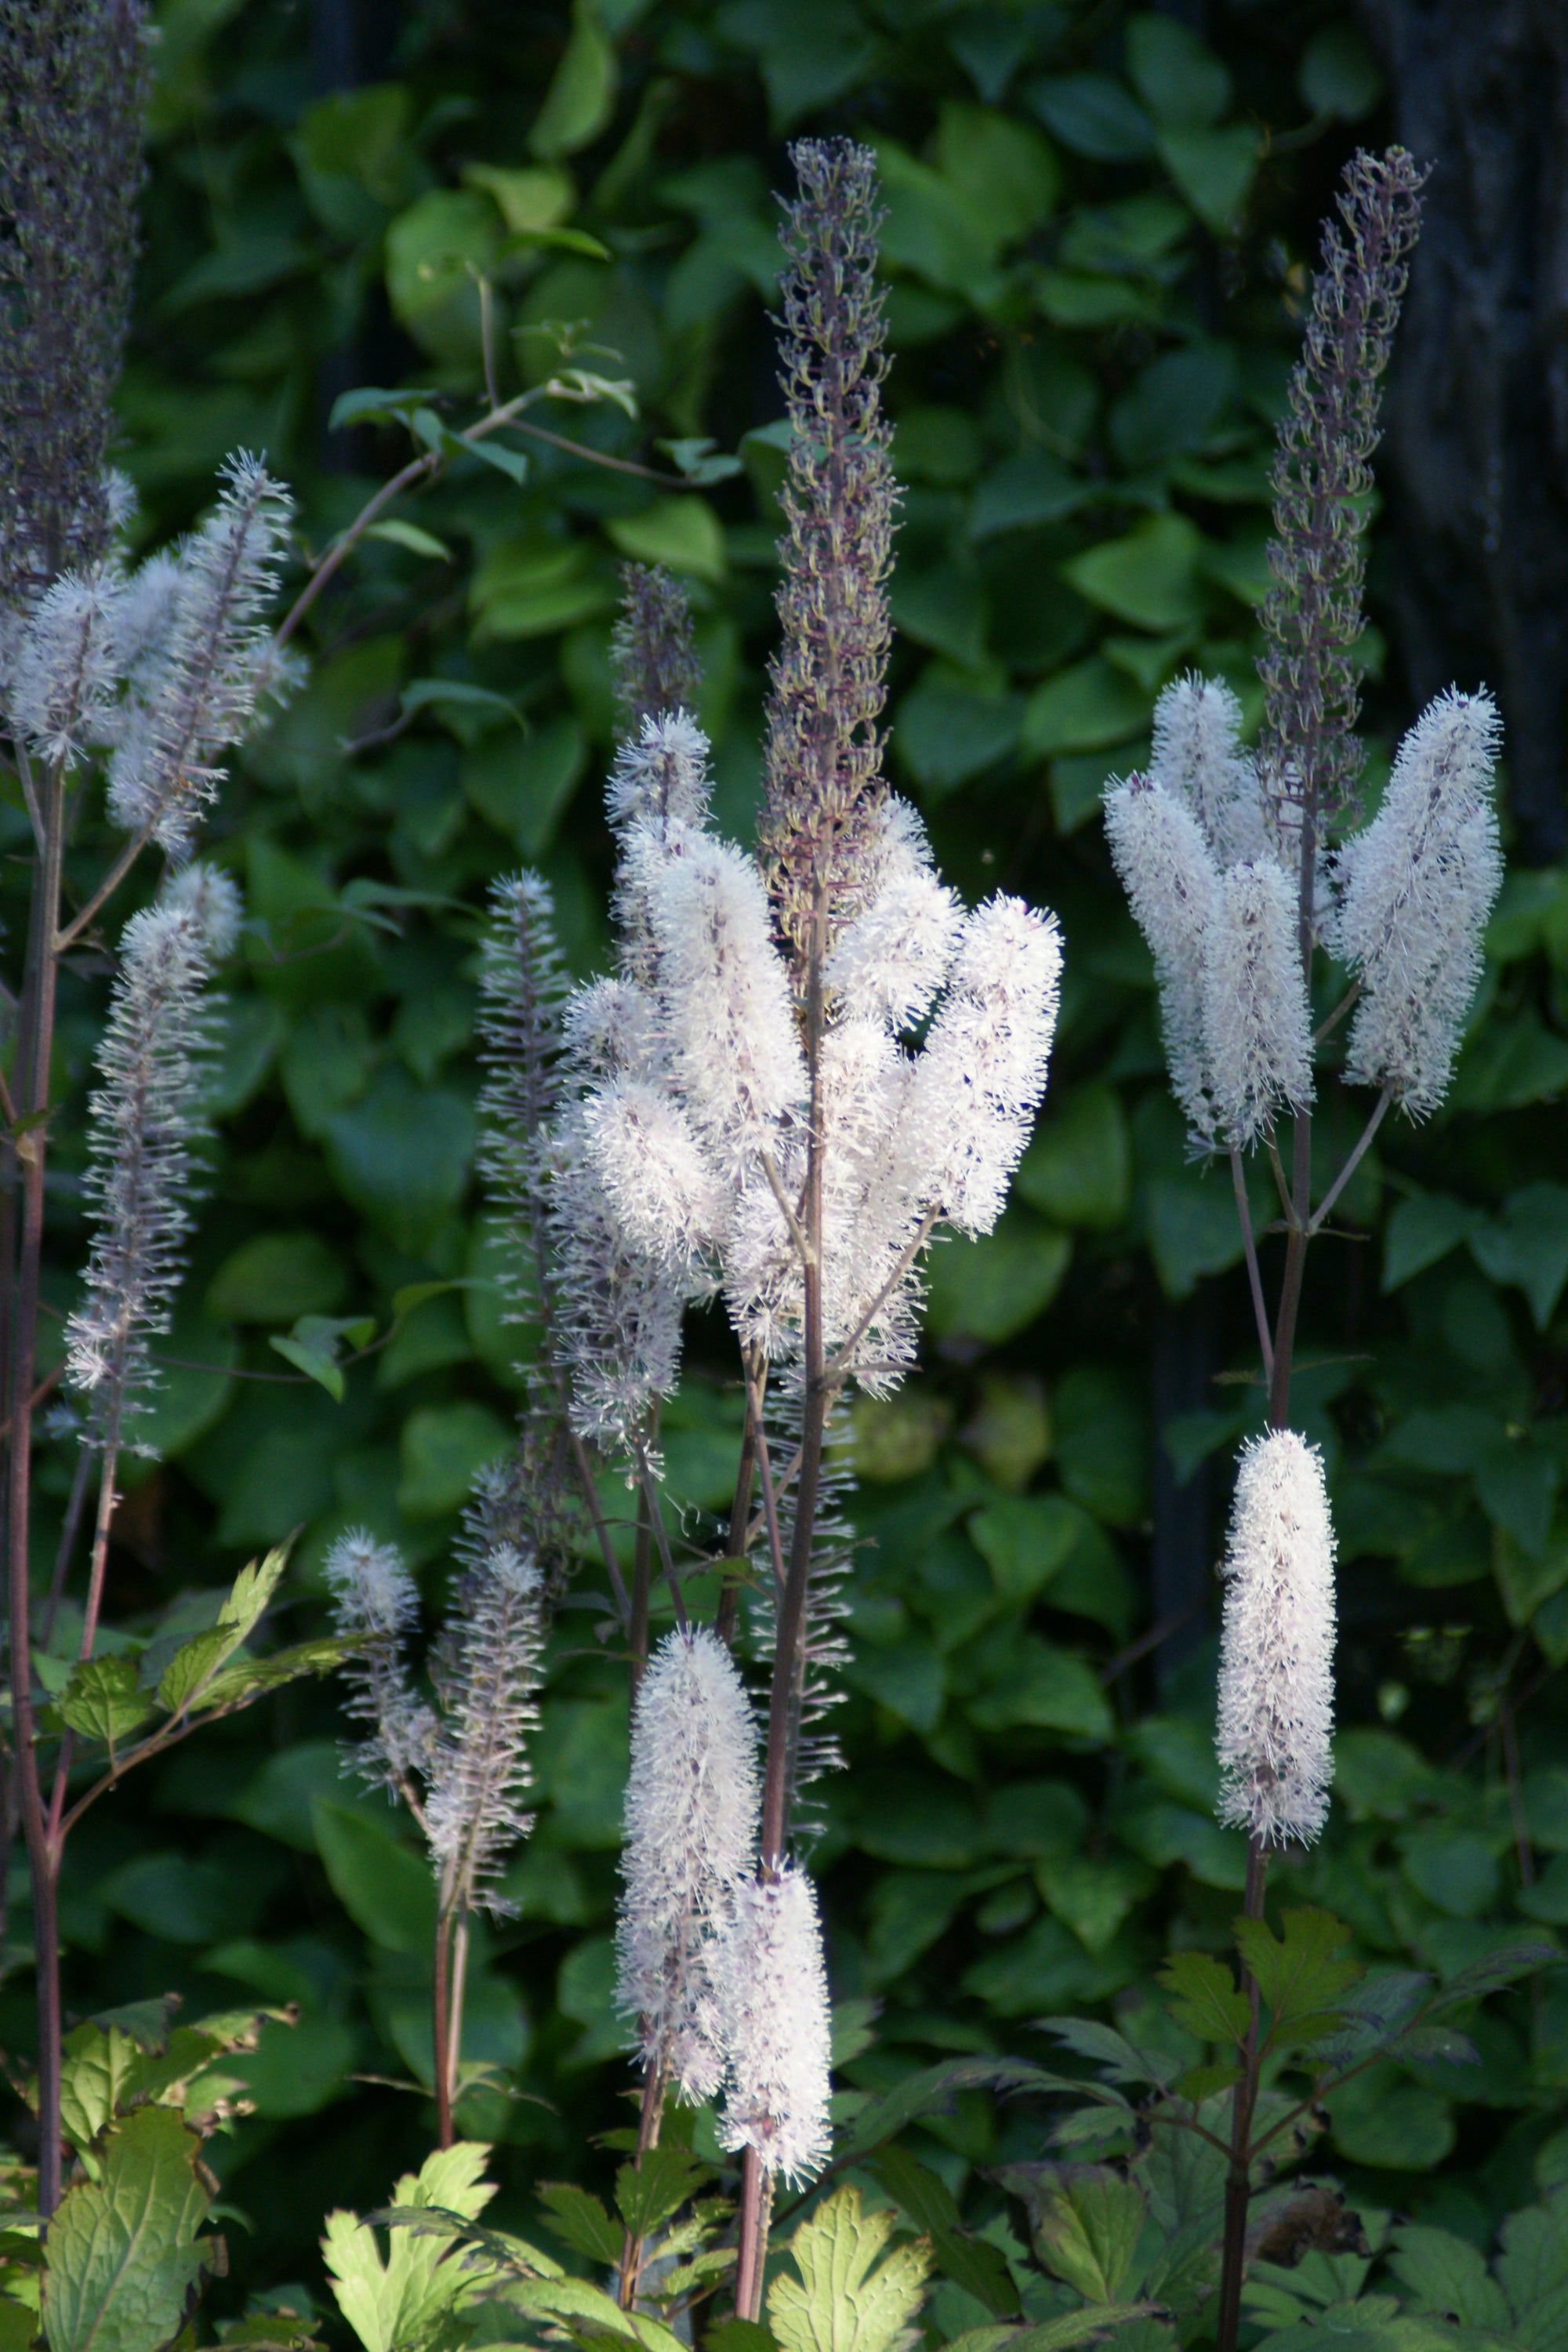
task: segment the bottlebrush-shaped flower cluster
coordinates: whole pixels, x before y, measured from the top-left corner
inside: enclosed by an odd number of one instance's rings
[[[1342,960],[1360,982],[1345,1060],[1349,1077],[1386,1090],[1415,1118],[1431,1112],[1445,1095],[1479,972],[1481,935],[1502,876],[1492,789],[1500,724],[1489,695],[1448,692],[1431,704],[1404,741],[1378,814],[1335,852],[1317,860],[1306,890],[1299,868],[1299,832],[1239,741],[1239,707],[1224,685],[1190,677],[1165,689],[1157,707],[1151,767],[1109,789],[1105,814],[1113,858],[1155,962],[1171,1085],[1200,1150],[1249,1147],[1270,1129],[1278,1111],[1306,1111],[1313,1101],[1313,1036],[1308,982],[1310,951],[1320,943]]]
[[[0,707],[11,739],[40,763],[70,771],[95,754],[107,754],[109,814],[122,828],[179,857],[188,855],[199,821],[221,782],[220,756],[245,733],[262,698],[287,690],[295,675],[288,656],[279,652],[266,617],[277,582],[291,512],[291,500],[258,461],[241,453],[228,462],[217,507],[184,542],[130,568],[119,551],[84,569],[65,572],[0,623]],[[111,503],[118,521],[127,520],[131,492],[121,482]]]
[[[1222,1784],[1219,1817],[1265,1844],[1315,1839],[1327,1816],[1332,1764],[1335,1548],[1321,1454],[1293,1431],[1277,1431],[1250,1442],[1242,1451],[1223,1574],[1226,1579],[1217,1730]]]
[[[655,1654],[640,1686],[634,1718],[617,1943],[617,2004],[636,2023],[643,2064],[688,2101],[700,2102],[724,2089],[718,2132],[723,2147],[754,2149],[764,2170],[797,2182],[819,2170],[827,2155],[830,2016],[816,1895],[809,1878],[791,1864],[767,1875],[754,1871],[758,1822],[755,1732],[744,1684],[725,1644],[704,1627],[671,1633]]]
[[[827,961],[816,1099],[813,1102],[800,1016],[758,866],[709,825],[708,744],[689,713],[650,718],[617,759],[607,793],[620,853],[616,900],[621,969],[572,998],[564,1019],[572,1093],[550,1139],[560,1310],[577,1423],[585,1436],[621,1441],[650,1398],[674,1387],[684,1305],[721,1290],[741,1340],[786,1369],[799,1360],[804,1323],[803,1225],[810,1121],[821,1123],[823,1336],[839,1373],[878,1394],[895,1387],[914,1359],[922,1248],[939,1222],[971,1236],[992,1230],[1043,1093],[1058,1003],[1060,943],[1056,921],[1001,895],[969,915],[936,874],[919,817],[889,795],[870,820],[861,912],[842,927]]]

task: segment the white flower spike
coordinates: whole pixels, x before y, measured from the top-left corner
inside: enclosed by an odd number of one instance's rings
[[[788,1864],[773,1879],[749,1879],[736,1891],[734,1924],[724,1948],[723,1987],[731,2072],[718,2134],[721,2146],[732,2152],[752,2147],[764,2170],[795,2186],[818,2173],[830,2152],[829,2097],[830,2011],[816,1894],[810,1879]]]
[[[1332,1770],[1333,1655],[1335,1632],[1334,1543],[1321,1454],[1294,1432],[1280,1430],[1248,1442],[1242,1451],[1223,1573],[1226,1579],[1216,1742],[1221,1770],[1220,1819],[1267,1845],[1315,1840],[1326,1819]]]

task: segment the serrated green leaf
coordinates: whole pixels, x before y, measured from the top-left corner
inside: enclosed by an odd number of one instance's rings
[[[773,2330],[784,2352],[888,2352],[920,2309],[931,2264],[929,2250],[919,2242],[889,2249],[895,2224],[891,2213],[866,2214],[859,2190],[847,2186],[834,2192],[795,2233],[787,2248],[798,2277],[782,2272],[770,2289],[767,2306]]]
[[[594,2261],[617,2265],[622,2252],[623,2231],[600,2200],[571,2182],[540,2182],[536,2192],[554,2231],[563,2243]]]
[[[645,2151],[639,2164],[622,2164],[616,2174],[616,2205],[627,2229],[634,2236],[647,2236],[692,2196],[700,2184],[710,2178],[708,2168],[679,2147],[665,2144]]]
[[[242,1570],[220,1610],[216,1625],[178,1647],[157,1685],[158,1702],[176,1717],[187,1710],[195,1698],[207,1699],[214,1676],[253,1630],[270,1601],[286,1566],[287,1548],[277,1548]]]
[[[258,1696],[310,1674],[320,1675],[331,1672],[354,1652],[356,1644],[352,1639],[323,1634],[262,1657],[238,1659],[218,1670],[200,1696],[204,1706],[232,1706],[237,1700]]]
[[[1154,2306],[1147,2304],[1089,2305],[1047,2321],[1019,2327],[1000,2326],[965,2330],[949,2343],[944,2352],[1071,2352],[1071,2347],[1110,2335],[1150,2315]]]
[[[1206,2042],[1240,2043],[1250,2025],[1250,2004],[1221,1964],[1208,1954],[1188,1950],[1173,1956],[1160,1972],[1159,1980],[1173,1997],[1167,2004],[1174,2021]]]
[[[1114,2304],[1128,2279],[1146,2214],[1145,2196],[1138,2183],[1102,2165],[1036,2164],[1006,2168],[1002,2180],[1027,2203],[1037,2250],[1047,2268],[1094,2304]]]
[[[328,2214],[322,2246],[333,2297],[367,2352],[425,2352],[443,2321],[474,2299],[498,2276],[497,2265],[479,2259],[460,2263],[448,2260],[452,2231],[423,2233],[405,2227],[390,2230],[384,2262],[373,2228],[353,2212],[339,2210]],[[428,2158],[417,2176],[405,2175],[395,2183],[395,2200],[398,2206],[444,2209],[461,2220],[475,2220],[496,2191],[482,2177],[489,2148],[476,2143],[460,2142]]]
[[[112,1749],[153,1713],[153,1700],[141,1687],[135,1660],[122,1654],[79,1663],[56,1703],[61,1720],[80,1735],[101,1742]]]
[[[1237,2065],[1209,2064],[1188,2069],[1176,2077],[1169,2087],[1174,2096],[1198,2103],[1230,2086],[1242,2078],[1242,2069]]]
[[[42,2303],[43,2328],[51,2352],[156,2352],[178,2332],[189,2294],[207,2263],[207,2243],[196,2236],[210,2197],[195,2166],[201,2144],[176,2114],[151,2105],[139,2109],[111,2134],[104,2152],[100,2179],[77,2182],[68,2189],[50,2222]]]
[[[1278,1939],[1263,1920],[1239,1919],[1235,1924],[1238,1948],[1273,2018],[1276,2034],[1296,2041],[1309,2039],[1337,2022],[1336,1998],[1359,1980],[1363,1972],[1361,1964],[1345,1951],[1351,1931],[1330,1913],[1303,1906],[1285,1912]]]

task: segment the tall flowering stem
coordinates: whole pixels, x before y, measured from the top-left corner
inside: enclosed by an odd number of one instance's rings
[[[1398,148],[1352,160],[1330,227],[1274,467],[1273,587],[1264,608],[1265,731],[1256,756],[1242,750],[1237,704],[1223,686],[1186,677],[1161,696],[1149,772],[1112,785],[1105,807],[1110,848],[1154,959],[1171,1081],[1197,1155],[1228,1157],[1267,1391],[1267,1436],[1243,1456],[1227,1577],[1219,1734],[1226,1816],[1248,1831],[1246,1916],[1261,1918],[1269,1847],[1314,1836],[1325,1811],[1331,1708],[1332,1541],[1320,1463],[1289,1427],[1295,1347],[1309,1251],[1394,1108],[1420,1119],[1447,1092],[1481,967],[1481,935],[1502,874],[1492,793],[1500,731],[1490,696],[1453,691],[1436,698],[1403,741],[1377,816],[1346,836],[1360,774],[1355,648],[1363,625],[1365,507],[1385,371],[1419,221],[1420,170]],[[1243,1968],[1253,2022],[1234,2100],[1219,2304],[1218,2352],[1236,2352],[1252,2171],[1251,2121],[1258,2093],[1258,1988]],[[1311,1190],[1311,1121],[1319,1046],[1351,1011],[1341,1076],[1375,1090],[1361,1135],[1314,1206]],[[1284,1207],[1285,1251],[1272,1318],[1248,1202],[1243,1155],[1266,1146]],[[1320,946],[1352,973],[1350,993],[1315,1028],[1310,991]],[[1284,1116],[1292,1122],[1288,1176],[1274,1131]]]

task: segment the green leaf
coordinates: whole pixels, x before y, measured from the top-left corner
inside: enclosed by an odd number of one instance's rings
[[[617,2209],[628,2230],[634,2236],[647,2236],[692,2196],[699,2183],[710,2177],[706,2167],[677,2146],[663,2145],[645,2152],[639,2165],[624,2164],[617,2170],[616,2196]]]
[[[1484,1272],[1496,1283],[1516,1285],[1525,1292],[1537,1329],[1544,1331],[1568,1279],[1568,1186],[1539,1181],[1509,1196],[1501,1219],[1493,1224],[1476,1216],[1468,1230],[1470,1250]]]
[[[1082,1538],[1086,1523],[1082,1507],[1058,1495],[1002,1497],[973,1515],[969,1523],[970,1537],[990,1566],[998,1591],[1008,1601],[1032,1600],[1046,1589]]]
[[[927,2116],[950,2113],[957,2094],[967,2089],[983,2089],[1004,2095],[1009,2091],[1078,2089],[1081,2087],[1027,2061],[988,2057],[964,2057],[918,2072],[858,2110],[835,2150],[838,2164],[855,2163],[897,2136],[911,2123]]]
[[[206,1312],[219,1321],[286,1325],[307,1314],[329,1314],[342,1297],[347,1276],[341,1257],[317,1234],[308,1231],[283,1231],[256,1235],[226,1259],[206,1290]],[[315,1131],[307,1120],[306,1132]]]
[[[333,1671],[355,1652],[356,1644],[353,1638],[321,1634],[260,1657],[239,1657],[221,1667],[201,1695],[204,1707],[225,1707],[265,1695],[308,1675],[322,1675]]]
[[[334,2298],[367,2352],[422,2352],[434,2342],[443,2322],[482,2292],[498,2272],[494,2262],[450,2260],[451,2228],[425,2234],[412,2227],[393,2229],[384,2263],[373,2229],[353,2213],[341,2209],[328,2213],[322,2248]],[[418,2174],[400,2177],[393,2192],[396,2206],[445,2209],[461,2220],[475,2220],[496,2191],[481,2178],[489,2149],[475,2143],[460,2142],[428,2158]]]
[[[744,467],[740,457],[720,452],[710,437],[689,437],[656,441],[655,447],[669,456],[680,473],[696,488],[705,488],[742,474]]]
[[[341,1404],[345,1393],[344,1373],[337,1357],[343,1341],[356,1350],[366,1345],[375,1330],[373,1318],[335,1318],[307,1315],[299,1318],[287,1337],[271,1336],[268,1345],[327,1391]]]
[[[1085,2306],[1048,2321],[1018,2327],[984,2326],[963,2331],[948,2344],[944,2352],[1071,2352],[1071,2348],[1120,2332],[1150,2314],[1154,2307],[1146,2304]]]
[[[724,579],[729,564],[722,530],[710,503],[697,493],[672,495],[656,501],[637,515],[609,519],[605,529],[622,553],[646,564],[660,565],[715,584]]]
[[[528,140],[532,153],[548,162],[577,152],[597,137],[609,120],[615,102],[617,75],[615,52],[591,0],[574,0],[571,34]]]
[[[1392,2063],[1384,2060],[1324,2093],[1335,2144],[1346,2160],[1375,2168],[1426,2171],[1441,2165],[1452,2149],[1457,2137],[1451,2102],[1426,2085],[1415,2082]]]
[[[401,691],[400,703],[404,716],[410,716],[426,708],[448,705],[479,711],[494,712],[527,732],[527,722],[508,697],[463,680],[431,677],[415,681]]]
[[[1131,79],[1151,113],[1162,126],[1212,128],[1226,111],[1231,99],[1231,77],[1226,68],[1188,26],[1172,17],[1146,15],[1131,18],[1126,33],[1126,56]]]
[[[253,1630],[269,1602],[286,1566],[287,1549],[279,1548],[243,1570],[219,1612],[215,1626],[180,1645],[165,1668],[156,1688],[159,1703],[173,1715],[184,1714],[196,1697],[205,1697],[213,1677]]]
[[[1054,677],[1035,690],[1025,710],[1021,739],[1024,752],[1036,757],[1102,748],[1126,741],[1147,727],[1153,698],[1123,672],[1097,653]]]
[[[1145,2218],[1145,2199],[1138,2184],[1106,2167],[1040,2164],[1008,2168],[1007,2180],[1026,2200],[1037,2253],[1049,2270],[1094,2304],[1114,2305],[1130,2273]]]
[[[1237,1919],[1235,1928],[1239,1949],[1272,2015],[1277,2034],[1336,2007],[1339,1997],[1363,1976],[1362,1965],[1344,1950],[1352,1931],[1325,1910],[1299,1906],[1284,1913],[1278,1939],[1264,1920]]]
[[[402,1070],[384,1068],[358,1100],[324,1121],[327,1155],[336,1181],[347,1199],[400,1248],[418,1251],[460,1199],[467,1182],[475,1131],[472,1109],[460,1095],[441,1087],[419,1088]]]
[[[1016,1172],[1016,1188],[1022,1199],[1058,1226],[1111,1230],[1124,1220],[1131,1197],[1131,1150],[1126,1121],[1116,1090],[1104,1085],[1075,1087],[1058,1101],[1053,1097]]]
[[[1047,78],[1033,83],[1028,95],[1047,129],[1068,148],[1095,161],[1118,163],[1141,161],[1153,152],[1154,131],[1149,119],[1120,81],[1103,73],[1085,72]]]
[[[79,1663],[56,1703],[57,1713],[70,1728],[88,1738],[102,1742],[112,1751],[120,1741],[140,1726],[153,1711],[153,1701],[141,1686],[134,1659],[124,1654]]]
[[[516,450],[489,436],[462,438],[462,448],[467,454],[502,474],[515,485],[521,487],[529,480],[531,461],[526,452]],[[495,701],[505,698],[494,697]]]
[[[1398,1203],[1389,1219],[1385,1231],[1382,1289],[1389,1294],[1467,1239],[1482,1221],[1480,1212],[1448,1195],[1415,1192]]]
[[[1375,108],[1384,90],[1384,79],[1364,38],[1352,23],[1343,20],[1322,26],[1307,45],[1296,78],[1301,97],[1315,115],[1347,121],[1360,121]]]
[[[210,2196],[195,2168],[200,2142],[173,2110],[150,2105],[135,2112],[112,2134],[104,2151],[100,2179],[78,2182],[68,2189],[49,2225],[42,2308],[43,2328],[51,2352],[156,2352],[178,2332],[191,2291],[206,2266],[208,2242],[196,2235]]]
[[[1165,631],[1196,625],[1203,609],[1197,584],[1197,564],[1205,544],[1195,526],[1177,514],[1152,517],[1121,539],[1103,542],[1062,566],[1064,576],[1089,600],[1119,618],[1152,631]],[[1132,692],[1131,681],[1122,677],[1123,688]]]
[[[456,560],[451,550],[435,535],[403,519],[388,518],[370,526],[363,536],[395,545],[418,555],[449,563]]]
[[[1475,2245],[1440,2228],[1405,2224],[1395,2230],[1388,2267],[1411,2294],[1415,2309],[1450,2317],[1462,2325],[1508,2332],[1511,2315],[1504,2294],[1489,2273],[1484,2256]]]
[[[1208,228],[1218,237],[1237,232],[1262,151],[1257,134],[1247,124],[1217,129],[1173,128],[1160,131],[1157,148],[1173,181]]]
[[[310,1806],[317,1846],[334,1894],[374,1944],[387,1951],[424,1957],[430,1952],[436,1922],[436,1891],[430,1869],[418,1855],[374,1821],[323,1797],[315,1797]]]
[[[1022,1331],[1051,1303],[1066,1276],[1074,1249],[1071,1236],[1044,1224],[1029,1213],[1016,1208],[1006,1211],[994,1232],[977,1240],[952,1239],[934,1248],[928,1262],[929,1326],[936,1335],[997,1342]]]
[[[357,424],[399,419],[406,422],[416,408],[439,395],[427,388],[390,391],[375,387],[360,387],[343,393],[337,397],[328,417],[328,432],[335,432]]]
[[[411,1518],[434,1517],[453,1510],[466,1501],[478,1470],[506,1453],[513,1435],[489,1408],[470,1402],[418,1408],[403,1425],[400,1475],[397,1488],[397,1507]]]
[[[539,2182],[536,2193],[555,2233],[563,2243],[595,2263],[619,2264],[625,2232],[599,2199],[571,2182]]]
[[[1171,1956],[1159,1973],[1159,1980],[1173,1997],[1167,2004],[1175,2021],[1205,2042],[1241,2043],[1250,2026],[1250,2007],[1247,1997],[1234,1983],[1229,1972],[1211,1955],[1189,1950]]]
[[[586,2281],[563,2274],[558,2278],[514,2286],[509,2292],[508,2304],[531,2317],[557,2326],[587,2352],[599,2352],[606,2338],[628,2341],[643,2347],[643,2352],[682,2352],[681,2340],[667,2326],[641,2312],[623,2312],[610,2294]]]
[[[904,2148],[894,2147],[883,2149],[866,2168],[898,2204],[914,2226],[930,2239],[937,2269],[1003,2317],[1022,2314],[1017,2291],[1001,2251],[988,2241],[975,2239],[963,2229],[956,2203],[942,2179]]]
[[[895,2223],[890,2213],[865,2214],[860,2191],[847,2186],[835,2191],[793,2235],[787,2250],[799,2278],[781,2271],[769,2291],[767,2307],[774,2335],[784,2352],[888,2352],[919,2311],[931,2265],[929,2252],[918,2243],[889,2249]]]

